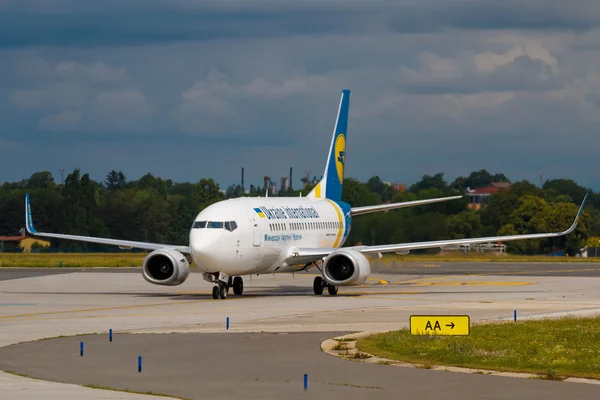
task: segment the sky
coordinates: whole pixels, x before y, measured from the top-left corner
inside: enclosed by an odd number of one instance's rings
[[[600,191],[600,173],[595,169],[600,149],[600,4],[597,0],[304,0],[300,2],[277,0],[107,0],[93,2],[77,0],[3,0],[0,6],[0,182],[21,180],[38,171],[50,171],[56,180],[77,168],[102,182],[110,170],[122,170],[130,180],[148,173],[178,182],[214,178],[223,188],[240,182],[240,169],[245,168],[245,184],[261,184],[265,174],[276,183],[294,167],[293,186],[298,187],[305,172],[322,176],[342,89],[351,90],[345,175],[364,181],[375,174],[385,181],[412,184],[426,174],[442,172],[448,181],[481,169],[504,174],[514,181],[565,178]]]

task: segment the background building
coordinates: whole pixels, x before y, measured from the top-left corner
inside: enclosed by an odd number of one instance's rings
[[[4,252],[19,251],[27,252],[31,252],[32,248],[35,244],[45,247],[50,247],[50,242],[45,240],[41,240],[36,238],[29,237],[25,235],[25,229],[21,229],[21,232],[19,236],[0,236],[0,252]]]

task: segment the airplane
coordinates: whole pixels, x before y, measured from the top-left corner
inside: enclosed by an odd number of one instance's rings
[[[313,283],[314,295],[322,295],[326,287],[330,295],[336,295],[340,286],[360,285],[365,282],[372,272],[367,255],[381,257],[383,253],[405,254],[415,249],[440,248],[447,246],[555,237],[566,235],[574,231],[584,207],[586,195],[571,227],[561,232],[488,237],[379,245],[362,245],[343,247],[350,232],[353,217],[370,213],[460,199],[463,195],[387,204],[353,207],[342,200],[344,173],[346,158],[346,141],[351,91],[344,89],[341,96],[323,177],[306,197],[240,197],[221,201],[204,208],[191,223],[188,245],[175,245],[42,232],[36,231],[33,224],[29,195],[25,196],[26,228],[30,235],[118,246],[124,249],[134,248],[151,250],[142,263],[142,274],[145,280],[156,285],[180,285],[189,277],[191,263],[195,264],[207,282],[214,284],[212,295],[214,299],[226,299],[231,286],[235,295],[242,295],[244,286],[242,276],[303,271],[315,267],[320,271]]]

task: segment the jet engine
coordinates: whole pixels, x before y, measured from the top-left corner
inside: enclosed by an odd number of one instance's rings
[[[371,272],[370,264],[366,257],[361,253],[355,250],[345,249],[340,249],[329,254],[325,259],[323,263],[323,272],[325,281],[329,284],[335,286],[342,286],[359,285],[366,281]]]
[[[142,266],[142,271],[144,279],[152,284],[173,286],[182,284],[186,280],[189,275],[189,262],[183,254],[175,250],[169,249],[159,249],[150,253],[145,259]]]

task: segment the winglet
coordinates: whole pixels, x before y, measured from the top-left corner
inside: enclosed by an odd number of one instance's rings
[[[565,235],[570,233],[574,231],[578,223],[580,217],[583,211],[589,193],[586,193],[579,210],[572,225],[569,229],[564,232]]]
[[[26,193],[25,200],[25,211],[26,227],[27,231],[31,234],[36,234],[38,233],[35,229],[33,225],[31,211],[30,202],[28,193]]]

